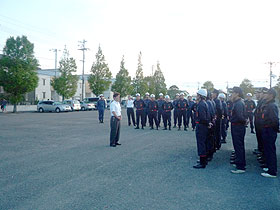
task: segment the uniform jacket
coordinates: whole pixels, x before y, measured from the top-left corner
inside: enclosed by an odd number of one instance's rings
[[[210,114],[208,106],[206,102],[204,101],[206,100],[200,100],[197,105],[196,116],[196,123],[201,124],[207,125],[208,126],[210,122]]]
[[[158,111],[158,102],[157,101],[153,101],[151,99],[148,105],[148,108],[149,112],[153,112]]]
[[[245,105],[246,112],[248,112],[252,113],[253,111],[256,107],[256,105],[254,101],[252,100],[246,100],[244,101]]]
[[[274,100],[267,102],[263,104],[262,109],[261,122],[260,122],[263,127],[270,127],[277,131],[279,130],[279,123],[278,112],[278,108],[276,105]]]
[[[222,103],[223,111],[224,118],[225,117],[229,116],[228,115],[228,110],[227,105],[225,101],[220,102]]]
[[[230,121],[231,121],[232,124],[236,124],[245,125],[246,123],[246,119],[245,106],[244,102],[240,99],[237,99],[239,100],[233,102],[232,116]]]
[[[162,107],[165,102],[166,101],[162,99],[158,99],[157,102],[158,102],[159,110],[159,111],[163,111]]]
[[[100,110],[107,108],[106,107],[106,101],[103,99],[99,99],[97,102],[97,109]]]
[[[136,109],[137,110],[144,110],[145,106],[145,104],[143,100],[141,99],[139,100],[135,100],[134,102],[134,106]]]
[[[218,119],[221,119],[223,114],[223,109],[221,101],[217,98],[214,99],[214,100],[216,107],[216,115]]]
[[[179,109],[177,108],[178,100],[179,99],[175,99],[173,102],[174,111],[175,110]]]
[[[162,105],[162,110],[165,112],[171,112],[171,111],[173,108],[173,104],[171,102],[167,102],[165,101]]]
[[[185,99],[181,100],[183,99],[179,99],[177,105],[178,110],[187,110],[189,106],[188,103],[189,102]]]

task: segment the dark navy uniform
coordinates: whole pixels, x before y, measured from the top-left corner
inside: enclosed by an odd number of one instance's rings
[[[173,108],[173,104],[171,102],[167,102],[165,101],[162,106],[163,112],[163,118],[164,128],[167,129],[167,124],[168,122],[169,130],[171,130],[171,112]]]
[[[208,128],[210,121],[210,115],[209,111],[208,106],[204,99],[203,99],[198,102],[197,107],[195,121],[196,119],[196,134],[197,146],[198,154],[200,157],[200,164],[205,166],[206,165],[207,149],[207,145],[206,147],[208,132]]]
[[[213,157],[213,153],[215,152],[214,144],[215,146],[215,133],[214,126],[213,126],[209,128],[208,127],[207,144],[206,142],[207,150],[208,161],[211,161]],[[212,100],[208,99],[206,102],[208,106],[208,110],[210,115],[210,121],[213,125],[214,124],[215,118],[214,103]]]
[[[221,145],[221,127],[223,111],[222,105],[221,101],[217,98],[214,99],[214,100],[216,108],[216,114],[215,131],[215,143],[216,149],[220,149]]]
[[[194,130],[195,126],[195,121],[192,109],[191,108],[195,102],[193,100],[189,100],[191,101],[188,101],[189,108],[187,110],[187,127],[189,127],[189,124],[191,118],[192,129],[193,128]]]
[[[223,115],[221,125],[221,131],[222,141],[224,144],[227,136],[227,129],[226,129],[228,118],[227,120],[228,116],[228,110],[227,105],[225,101],[220,102],[222,103],[223,111]]]
[[[145,104],[143,100],[141,99],[139,100],[135,100],[134,102],[134,106],[136,109],[136,125],[137,127],[135,128],[139,128],[139,122],[141,118],[141,122],[142,128],[143,129],[145,122],[144,115],[145,115],[144,111],[145,113]]]
[[[246,119],[245,106],[244,102],[240,99],[237,100],[233,102],[233,106],[231,120],[231,131],[233,144],[235,152],[236,159],[235,160],[236,168],[240,170],[245,170],[246,163],[245,156],[245,152],[244,139],[246,131],[245,124],[246,126]]]
[[[247,119],[249,118],[251,131],[253,134],[254,129],[254,125],[253,120],[254,115],[253,112],[256,107],[256,105],[254,101],[252,100],[245,100],[244,103],[245,103],[245,107]]]
[[[178,118],[178,108],[177,107],[178,99],[175,99],[173,102],[173,106],[174,110],[173,113],[174,127],[176,127]]]
[[[158,102],[159,109],[158,110],[158,123],[160,127],[161,120],[161,116],[163,119],[163,108],[162,107],[165,102],[165,100],[163,99],[158,99],[157,103]]]
[[[277,165],[276,148],[275,144],[277,137],[277,133],[279,130],[279,126],[278,109],[276,105],[274,100],[263,103],[261,120],[262,132],[262,138],[264,149],[264,154],[268,171],[267,173],[271,175],[276,176],[277,174]]]
[[[183,119],[184,129],[186,130],[187,121],[186,120],[186,115],[188,107],[188,103],[186,99],[179,99],[177,104],[178,112],[178,122],[179,130],[182,124],[182,117]]]
[[[261,123],[262,113],[262,107],[264,103],[265,105],[265,101],[266,100],[262,99],[258,101],[256,108],[254,112],[254,122],[256,134],[257,142],[257,147],[259,152],[263,153],[264,151],[262,136],[262,127]]]
[[[226,130],[228,130],[229,126],[229,124],[232,113],[233,102],[230,100],[229,99],[226,103],[227,105],[228,115],[227,119]]]
[[[151,100],[147,98],[145,100],[144,98],[145,107],[146,107],[144,111],[144,126],[146,126],[149,113],[149,110],[148,105]]]
[[[148,103],[149,121],[151,128],[152,130],[153,128],[153,123],[155,122],[156,127],[158,130],[158,121],[157,117],[158,109],[158,102],[156,101],[149,100],[151,101]]]

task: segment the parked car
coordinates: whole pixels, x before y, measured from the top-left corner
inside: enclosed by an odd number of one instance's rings
[[[82,111],[89,110],[94,110],[96,106],[95,105],[94,103],[86,103],[85,101],[81,101],[80,103],[81,109]]]
[[[54,111],[58,113],[60,112],[64,112],[71,111],[71,107],[70,106],[66,104],[62,104],[61,102],[47,101],[40,101],[37,105],[37,111],[40,112],[52,112]]]
[[[85,97],[83,101],[87,103],[94,103],[96,107],[97,102],[99,99],[99,97],[87,97],[86,99]]]
[[[126,100],[122,100],[120,104],[121,106],[122,107],[126,108]]]
[[[81,106],[79,101],[77,100],[64,100],[63,103],[66,104],[67,104],[71,107],[72,111],[77,111],[81,110]]]

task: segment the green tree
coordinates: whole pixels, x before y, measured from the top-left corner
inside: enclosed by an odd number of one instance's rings
[[[206,90],[212,92],[214,89],[214,83],[213,85],[212,81],[208,81],[204,82],[202,87],[200,88],[208,89]]]
[[[165,95],[167,91],[164,75],[163,74],[160,67],[160,63],[158,61],[157,66],[157,67],[154,73],[153,77],[154,85],[155,83],[155,88],[154,93],[157,98],[159,94],[159,93],[163,93]]]
[[[90,88],[95,95],[97,95],[101,94],[110,87],[112,75],[111,71],[110,71],[107,63],[106,62],[105,57],[102,52],[100,45],[96,54],[96,60],[93,64],[91,68],[91,75],[90,75],[88,80],[90,87]]]
[[[179,86],[173,85],[172,86],[171,85],[167,91],[168,96],[169,95],[171,99],[175,98],[176,94],[179,93],[180,93],[180,91],[178,87]]]
[[[78,77],[77,75],[73,75],[73,73],[77,71],[77,68],[75,60],[71,57],[69,57],[69,53],[65,47],[63,54],[63,56],[59,63],[59,68],[60,76],[52,79],[51,84],[58,94],[61,95],[63,100],[69,98],[70,98],[75,95],[77,89]]]
[[[277,98],[280,99],[279,96],[280,98],[280,77],[276,80],[278,81],[276,85],[273,87],[277,92]]]
[[[132,90],[131,82],[131,78],[128,71],[125,67],[124,64],[125,64],[124,57],[123,55],[122,60],[120,65],[120,69],[116,76],[116,80],[112,86],[112,90],[120,93],[121,97],[125,97],[130,94],[131,94]]]
[[[0,60],[0,86],[3,86],[4,90],[9,96],[9,101],[14,105],[13,112],[17,112],[17,104],[23,99],[23,95],[34,90],[38,86],[38,82],[37,69],[39,65],[37,60],[34,55],[34,45],[28,40],[26,36],[19,37],[19,36],[15,38],[13,37],[8,38],[5,46],[3,50],[3,56]]]
[[[240,87],[243,91],[243,94],[246,95],[247,93],[251,93],[254,94],[254,88],[250,80],[245,78],[242,82],[241,81]]]
[[[148,76],[144,77],[144,80],[143,80],[147,88],[147,91],[145,92],[149,92],[151,94],[155,92],[155,84],[154,77],[152,76]]]
[[[144,80],[143,68],[142,59],[142,54],[140,51],[138,58],[138,64],[136,72],[136,74],[135,78],[134,78],[132,83],[133,87],[133,92],[134,94],[139,93],[142,95],[143,95],[148,91],[148,87],[146,82]]]

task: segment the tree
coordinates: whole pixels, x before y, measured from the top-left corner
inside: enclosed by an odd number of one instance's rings
[[[204,82],[203,86],[201,88],[207,89],[207,92],[212,92],[214,89],[214,85],[211,81],[208,81]]]
[[[146,86],[147,86],[147,91],[145,92],[149,92],[151,94],[155,92],[155,83],[153,75],[152,76],[148,76],[144,77],[144,80],[143,80]]]
[[[133,92],[134,94],[139,93],[142,95],[143,95],[147,92],[148,88],[148,87],[144,80],[143,67],[142,60],[141,62],[142,57],[142,53],[140,51],[138,58],[138,67],[137,65],[136,75],[134,79],[133,80]]]
[[[273,87],[276,91],[277,93],[277,97],[279,100],[280,92],[280,77],[276,80],[278,81],[276,85]]]
[[[131,82],[131,78],[128,71],[125,67],[124,64],[125,64],[124,60],[124,56],[123,55],[122,59],[119,72],[118,72],[116,76],[116,80],[114,84],[112,86],[112,90],[120,93],[121,97],[125,97],[130,94],[131,94],[132,90]]]
[[[13,112],[17,112],[17,104],[23,99],[23,95],[34,90],[38,86],[38,82],[37,69],[39,65],[37,60],[34,55],[34,45],[28,40],[26,36],[19,37],[19,36],[15,38],[13,37],[8,38],[5,46],[3,50],[3,56],[0,60],[0,86],[3,86],[4,90],[9,96],[9,101],[14,105]]]
[[[69,53],[65,47],[63,54],[63,56],[59,63],[59,68],[60,76],[52,79],[51,84],[58,94],[61,95],[63,100],[66,98],[70,98],[74,96],[76,92],[77,89],[78,77],[77,75],[73,75],[73,73],[77,71],[77,67],[74,58],[70,57],[69,58]]]
[[[111,71],[109,69],[108,65],[105,60],[105,56],[103,54],[100,45],[96,54],[96,60],[93,64],[91,68],[91,75],[90,75],[88,80],[90,87],[90,88],[95,95],[97,95],[101,94],[110,87],[112,75]]]
[[[254,88],[250,80],[245,78],[242,82],[241,81],[240,87],[243,91],[243,94],[246,95],[247,93],[251,93],[254,94]]]
[[[176,94],[180,92],[179,88],[175,85],[172,85],[172,87],[171,85],[167,91],[168,96],[169,95],[171,99],[175,98]]]
[[[163,93],[165,95],[167,91],[164,75],[163,74],[160,67],[160,63],[158,61],[157,66],[157,67],[153,76],[153,80],[155,85],[155,89],[154,94],[155,94],[157,98],[159,94],[159,93]]]

